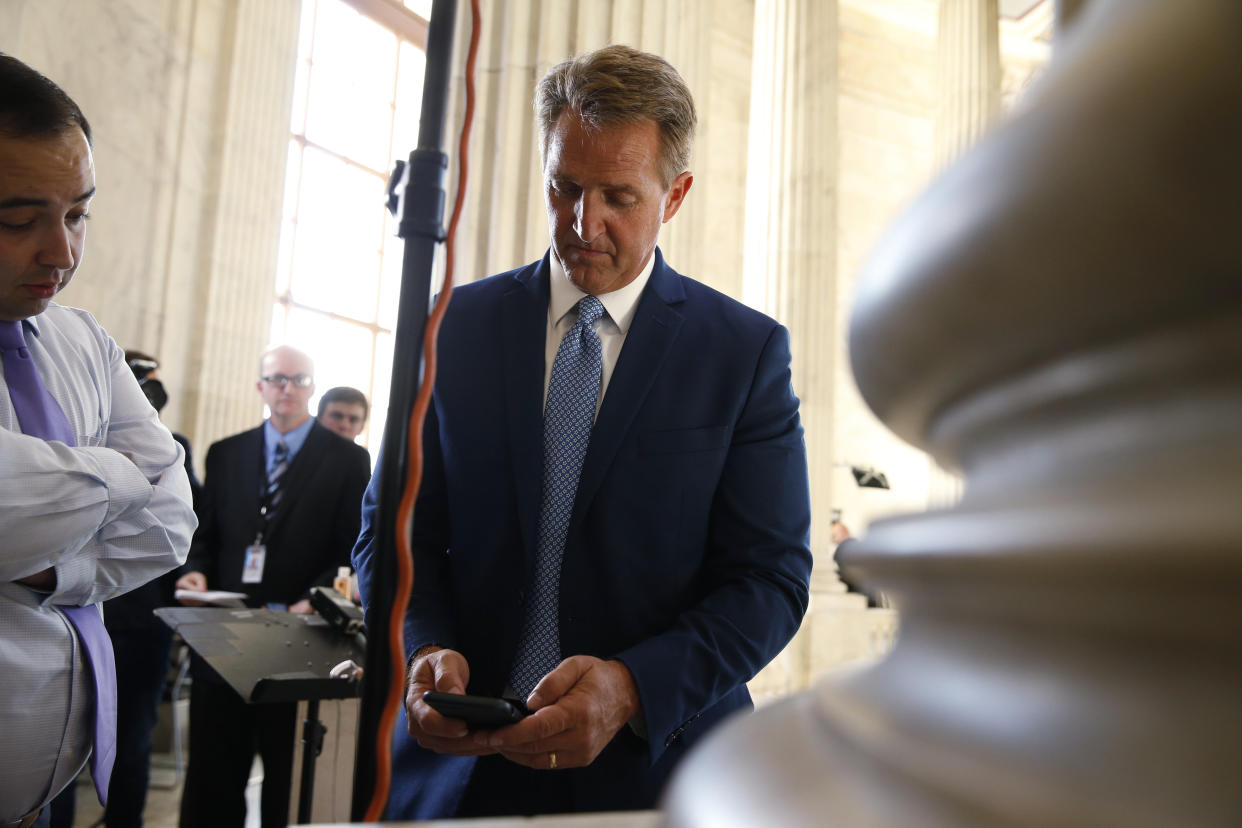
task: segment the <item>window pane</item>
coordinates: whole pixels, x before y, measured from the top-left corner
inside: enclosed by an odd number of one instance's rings
[[[290,292],[297,302],[369,322],[373,320],[375,313],[384,198],[384,181],[371,174],[308,146],[303,155],[301,196],[299,203]]]
[[[385,208],[385,185],[394,159],[405,159],[416,146],[425,64],[425,53],[339,0],[303,0],[287,165],[281,241],[275,282],[278,296],[287,296],[291,304],[278,301],[273,309],[271,343],[287,342],[304,349],[316,360],[316,393],[311,402],[314,408],[321,394],[333,385],[351,385],[367,393],[372,402],[371,418],[360,440],[377,452],[386,419],[393,347],[404,246]],[[405,0],[407,7],[428,19],[432,0]]]
[[[398,309],[403,265],[404,243],[395,233],[398,221],[390,216],[385,223],[387,231],[384,240],[378,314],[378,324],[390,330],[395,329]]]
[[[303,0],[300,16],[298,56],[299,62],[309,62],[315,20],[316,0]]]
[[[301,174],[302,148],[298,141],[291,139],[288,147],[283,199],[283,219],[288,220],[293,219],[301,184]]]
[[[301,135],[305,129],[306,106],[310,67],[311,49],[314,33],[316,0],[303,0],[300,18],[300,27],[291,120],[291,131]]]
[[[331,387],[342,385],[351,386],[364,391],[369,387],[372,367],[372,334],[368,329],[313,311],[295,307],[290,309],[284,343],[298,348],[310,355],[315,365],[315,393],[311,399],[312,412],[317,408],[319,396]]]
[[[392,152],[389,169],[397,159],[406,160],[417,145],[426,59],[423,51],[404,40],[401,44],[393,129]]]
[[[286,329],[287,309],[285,305],[278,303],[274,305],[270,331],[268,339],[269,343],[279,343],[285,341]]]
[[[320,0],[314,47],[305,135],[308,139],[380,172],[384,172],[389,154],[393,96],[396,71],[397,39],[394,34],[337,0]]]
[[[366,434],[367,444],[372,450],[372,456],[376,457],[383,435],[389,402],[393,352],[393,336],[388,333],[381,333],[376,336],[374,382],[371,399],[372,403],[370,420]]]
[[[305,130],[307,101],[310,69],[310,64],[306,61],[299,61],[296,68],[291,117],[291,131],[296,134],[303,134]]]
[[[290,140],[287,159],[281,235],[278,259],[275,290],[278,296],[284,294],[289,288],[290,273],[292,266],[293,247],[296,230],[296,217],[295,212],[300,179],[301,147],[296,141]]]
[[[290,275],[292,267],[292,254],[296,228],[292,221],[287,220],[282,222],[275,287],[277,296],[282,296],[290,289]]]

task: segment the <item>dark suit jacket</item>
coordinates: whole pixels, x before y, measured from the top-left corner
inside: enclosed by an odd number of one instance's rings
[[[263,426],[221,440],[210,447],[206,457],[203,508],[184,571],[203,571],[210,589],[246,592],[253,607],[271,602],[290,604],[302,599],[313,585],[330,585],[338,567],[349,565],[349,551],[359,531],[361,499],[370,476],[370,461],[367,451],[315,422],[285,474],[283,498],[267,532],[264,574],[261,584],[243,584],[241,580],[245,549],[254,542],[259,519],[260,493],[265,475]]]
[[[568,533],[560,582],[560,635],[563,653],[621,659],[636,678],[646,722],[646,741],[624,727],[590,767],[554,774],[567,788],[572,810],[652,808],[673,765],[710,726],[733,711],[752,707],[745,683],[783,648],[797,630],[806,608],[810,568],[808,471],[797,403],[790,384],[788,332],[773,320],[675,272],[658,256],[592,430]],[[524,601],[534,567],[542,469],[542,416],[549,266],[543,261],[456,289],[439,337],[440,368],[425,431],[425,469],[414,524],[415,582],[404,633],[408,652],[433,642],[462,652],[470,665],[470,692],[495,696],[504,689],[522,625]],[[369,574],[369,532],[365,528],[354,555],[363,582]],[[514,782],[514,813],[545,808],[547,802],[521,802],[525,785]],[[442,756],[445,766],[460,772],[461,764]]]

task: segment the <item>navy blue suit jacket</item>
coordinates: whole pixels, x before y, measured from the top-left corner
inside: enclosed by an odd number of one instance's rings
[[[555,774],[569,789],[574,811],[653,807],[673,764],[714,722],[752,704],[744,683],[781,651],[796,631],[805,612],[810,569],[807,467],[797,399],[791,388],[788,332],[771,319],[671,270],[659,252],[592,430],[568,533],[560,582],[561,652],[622,660],[633,674],[641,699],[647,739],[624,727],[590,767]],[[408,652],[433,643],[459,650],[471,666],[469,693],[500,695],[516,651],[535,554],[542,471],[542,432],[549,265],[543,261],[455,289],[439,338],[440,368],[424,434],[425,469],[414,521],[415,581],[404,633]],[[364,530],[354,555],[364,583],[369,573],[371,508],[364,508]],[[423,758],[424,772],[469,773],[470,765],[452,757]]]

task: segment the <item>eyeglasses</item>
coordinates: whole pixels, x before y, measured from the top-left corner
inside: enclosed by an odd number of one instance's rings
[[[260,380],[283,389],[291,383],[298,388],[305,388],[310,387],[313,383],[313,377],[303,374],[298,374],[291,377],[283,374],[277,374],[270,376],[262,376]]]

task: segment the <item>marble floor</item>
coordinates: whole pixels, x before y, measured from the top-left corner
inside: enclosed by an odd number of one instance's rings
[[[151,779],[144,815],[144,828],[178,828],[181,786],[172,754],[152,754]],[[73,828],[93,828],[101,824],[102,808],[99,804],[92,783],[86,773],[77,782],[76,808]],[[258,804],[262,778],[261,766],[256,759],[246,793],[248,813],[245,828],[259,828]]]

